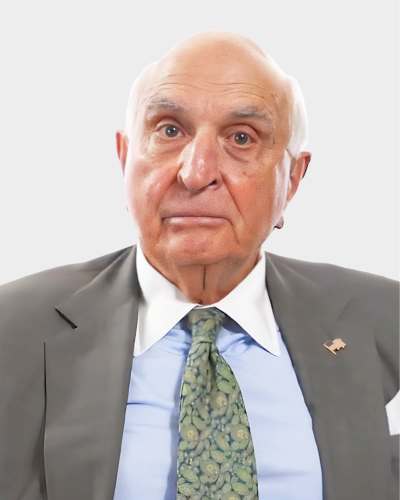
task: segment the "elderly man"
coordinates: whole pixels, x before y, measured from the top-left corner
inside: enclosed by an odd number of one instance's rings
[[[272,231],[283,226],[283,214],[307,169],[311,155],[305,150],[306,130],[305,112],[298,85],[251,41],[229,33],[208,33],[195,36],[169,51],[165,57],[146,68],[134,85],[129,100],[125,132],[117,132],[117,149],[122,168],[129,210],[138,226],[140,243],[90,261],[51,269],[15,281],[0,287],[0,437],[0,497],[5,500],[169,500],[176,499],[384,500],[397,498],[397,436],[391,434],[385,406],[398,392],[398,282],[386,278],[333,265],[305,262],[259,250]]]

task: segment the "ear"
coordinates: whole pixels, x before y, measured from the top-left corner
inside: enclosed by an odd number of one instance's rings
[[[298,188],[299,184],[301,180],[305,175],[309,164],[311,160],[311,153],[306,151],[301,153],[298,157],[291,160],[290,172],[290,176],[288,189],[287,196],[287,203],[289,202],[296,192]]]
[[[116,144],[117,154],[122,168],[122,172],[124,173],[125,167],[128,148],[128,142],[129,144],[128,138],[125,134],[125,133],[121,131],[117,131],[115,136],[116,140]]]

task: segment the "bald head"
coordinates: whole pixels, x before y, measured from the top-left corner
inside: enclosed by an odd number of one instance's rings
[[[210,64],[213,61],[217,61],[223,64],[227,62],[233,63],[243,61],[249,63],[264,65],[272,73],[284,75],[283,73],[269,56],[249,38],[234,33],[224,32],[207,32],[193,35],[172,47],[159,61],[161,64],[169,61],[178,61],[182,59],[196,60],[198,64],[206,63]]]
[[[132,136],[138,112],[158,90],[177,83],[176,79],[182,76],[188,76],[194,88],[198,85],[209,86],[217,91],[224,85],[231,85],[233,99],[235,86],[244,85],[251,94],[260,95],[267,90],[274,102],[277,119],[287,132],[287,149],[294,158],[302,151],[306,143],[307,123],[304,102],[300,88],[295,79],[286,74],[269,55],[265,53],[250,39],[234,33],[218,32],[206,32],[197,34],[172,47],[163,57],[143,69],[132,85],[127,106],[125,132],[128,137]]]

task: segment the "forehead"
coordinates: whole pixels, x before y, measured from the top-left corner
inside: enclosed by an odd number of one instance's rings
[[[147,110],[154,110],[156,106],[165,108],[169,106],[171,111],[178,110],[172,103],[180,103],[182,108],[201,106],[203,109],[209,107],[208,111],[220,106],[235,108],[253,108],[254,112],[265,108],[272,114],[279,114],[284,110],[286,103],[286,90],[282,76],[273,68],[268,66],[266,60],[259,56],[249,57],[246,53],[224,54],[219,52],[215,54],[205,53],[204,50],[196,53],[190,52],[167,58],[154,66],[141,86],[141,91],[138,97],[138,107]]]
[[[160,80],[154,85],[148,88],[139,101],[139,110],[144,120],[150,120],[162,113],[168,113],[180,115],[205,117],[209,119],[253,119],[272,128],[285,114],[286,108],[279,92],[273,87],[265,87],[245,81],[219,82],[201,79],[189,75],[179,76],[175,74]]]

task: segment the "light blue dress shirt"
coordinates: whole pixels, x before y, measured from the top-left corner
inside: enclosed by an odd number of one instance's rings
[[[312,421],[304,400],[292,363],[276,323],[274,332],[269,332],[272,352],[255,340],[237,321],[246,322],[246,315],[233,320],[233,307],[238,290],[227,300],[213,305],[231,313],[217,337],[217,347],[232,369],[239,383],[246,408],[255,450],[260,500],[322,500],[322,476],[319,456],[312,428]],[[197,304],[188,304],[171,283],[162,283],[163,277],[142,260],[138,268],[139,278],[145,301],[154,296],[152,305],[157,304],[156,283],[158,291],[167,285],[174,294],[169,296],[165,288],[159,298],[163,297],[165,316],[172,318],[169,301],[177,301],[176,312],[180,317],[167,332],[151,331],[150,324],[144,319],[151,308],[142,307],[137,332],[138,343],[135,347],[118,472],[114,500],[176,500],[176,465],[177,457],[180,385],[192,339],[181,311],[188,311]],[[241,285],[257,301],[257,294],[262,289],[265,293],[265,284],[258,286],[265,278],[265,260],[263,256]],[[257,325],[255,337],[272,326],[267,320],[265,325]],[[143,255],[138,247],[138,264]],[[241,292],[242,305],[247,302]],[[158,313],[158,325],[163,320]],[[250,300],[248,310],[252,308]]]

